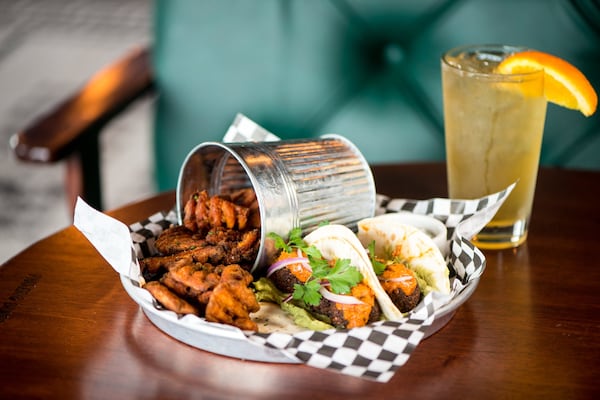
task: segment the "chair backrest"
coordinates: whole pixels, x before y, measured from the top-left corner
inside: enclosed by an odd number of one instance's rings
[[[188,151],[200,142],[220,139],[237,112],[241,112],[281,137],[305,137],[337,132],[351,139],[372,163],[395,161],[442,160],[445,156],[439,56],[447,49],[468,43],[501,43],[521,45],[556,54],[579,66],[596,88],[600,90],[600,10],[597,4],[583,0],[522,0],[518,1],[442,0],[155,0],[155,24],[154,65],[160,94],[156,106],[156,157],[159,187],[165,189],[175,186],[179,167]],[[549,105],[542,154],[542,164],[577,168],[600,169],[600,119],[596,116],[587,119],[576,112]]]

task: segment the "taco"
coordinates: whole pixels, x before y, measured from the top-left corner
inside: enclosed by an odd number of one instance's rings
[[[302,239],[299,230],[291,232],[289,243],[284,243],[281,238],[277,238],[278,246],[282,250],[278,258],[267,271],[267,277],[286,298],[281,303],[287,307],[291,305],[302,308],[313,317],[336,328],[350,328],[359,327],[381,319],[397,320],[402,318],[402,314],[394,305],[381,286],[371,266],[368,255],[355,234],[347,227],[340,225],[326,225],[320,227]]]
[[[399,223],[385,215],[359,220],[357,237],[364,247],[369,247],[371,259],[383,263],[384,267],[381,275],[385,274],[387,268],[394,265],[401,264],[405,266],[416,274],[419,288],[423,296],[433,291],[445,294],[450,294],[449,270],[440,250],[431,237],[422,231],[410,225]]]

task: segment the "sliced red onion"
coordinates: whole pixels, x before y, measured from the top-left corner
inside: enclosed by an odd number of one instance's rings
[[[344,295],[336,294],[330,291],[323,286],[318,290],[324,298],[333,302],[344,304],[367,304],[355,297],[350,295]]]
[[[380,281],[385,282],[405,282],[409,281],[413,279],[413,277],[409,275],[403,275],[403,276],[392,278],[388,278],[388,279],[380,277],[379,278]]]
[[[309,260],[305,257],[289,257],[291,258],[286,258],[278,261],[273,264],[268,268],[267,273],[267,277],[268,277],[278,270],[292,264],[300,264],[306,269],[312,272],[312,270],[308,264]]]

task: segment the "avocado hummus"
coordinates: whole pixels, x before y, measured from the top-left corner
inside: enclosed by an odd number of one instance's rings
[[[315,318],[303,308],[296,305],[291,302],[283,302],[287,295],[278,290],[271,281],[267,278],[262,277],[253,283],[255,290],[255,295],[258,302],[261,303],[261,309],[264,302],[277,304],[285,313],[290,318],[290,322],[296,325],[296,327],[301,327],[310,330],[320,331],[333,328],[333,326],[326,323]],[[259,328],[261,323],[265,329],[269,329],[264,325],[269,323],[267,315],[260,315],[258,320]],[[290,327],[289,331],[295,331],[299,330]],[[283,327],[280,328],[287,330]]]

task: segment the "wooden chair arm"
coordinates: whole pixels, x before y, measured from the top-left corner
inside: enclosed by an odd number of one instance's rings
[[[43,115],[23,130],[13,135],[10,140],[11,147],[18,159],[28,162],[45,163],[66,160],[66,173],[65,188],[70,209],[74,206],[77,196],[81,196],[94,206],[101,209],[102,205],[99,147],[99,134],[106,124],[144,94],[154,89],[150,49],[140,48],[129,53],[122,59],[93,76],[84,87],[49,112]]]
[[[23,130],[15,134],[11,139],[11,146],[16,156],[23,161],[34,162],[55,162],[63,159],[75,151],[83,137],[89,134],[95,135],[99,127],[104,125],[134,101],[153,87],[153,79],[151,69],[150,53],[148,49],[136,49],[114,64],[101,71],[91,78],[81,90],[71,96],[49,112],[43,115]]]

